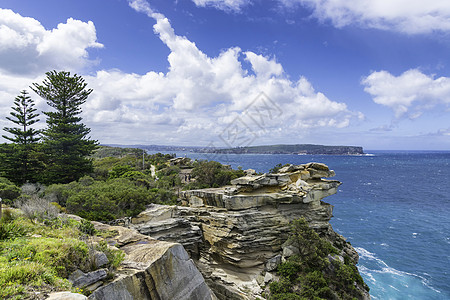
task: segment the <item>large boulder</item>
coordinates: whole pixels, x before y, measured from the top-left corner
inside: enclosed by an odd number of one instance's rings
[[[203,277],[181,244],[177,243],[160,241],[139,233],[135,230],[118,226],[110,226],[93,221],[96,230],[106,231],[108,245],[119,248],[126,253],[125,260],[115,273],[114,279],[95,289],[88,299],[106,300],[115,299],[127,300],[138,299],[156,299],[161,300],[168,299],[196,299],[200,300],[211,299],[216,299],[214,294],[206,284]]]

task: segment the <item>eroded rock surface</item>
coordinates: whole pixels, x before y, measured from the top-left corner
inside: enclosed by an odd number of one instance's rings
[[[288,165],[275,174],[256,175],[248,171],[249,175],[233,180],[232,185],[227,187],[185,191],[181,193],[181,206],[171,206],[153,205],[132,220],[132,227],[145,234],[161,240],[178,242],[183,244],[204,276],[206,281],[219,299],[254,299],[262,293],[262,286],[270,281],[275,274],[265,275],[273,270],[283,254],[289,254],[295,250],[282,245],[287,241],[290,221],[304,216],[317,232],[353,258],[356,264],[358,257],[356,251],[346,242],[344,238],[333,231],[329,222],[332,215],[332,205],[322,202],[323,198],[337,192],[340,181],[322,179],[334,176],[334,172],[325,165],[316,162],[303,165]]]
[[[125,260],[115,273],[115,278],[94,290],[89,299],[107,300],[114,299],[128,300],[139,299],[167,300],[172,299],[196,299],[201,300],[208,299],[216,299],[200,273],[181,244],[161,241],[139,233],[135,230],[117,226],[111,226],[96,222],[93,222],[96,229],[105,233],[107,241],[110,246],[119,248],[126,253]]]

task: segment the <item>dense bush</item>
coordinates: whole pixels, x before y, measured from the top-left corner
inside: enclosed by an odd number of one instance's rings
[[[350,299],[361,296],[354,284],[355,282],[368,289],[361,278],[355,265],[353,265],[350,258],[345,256],[343,264],[337,259],[330,261],[328,257],[341,253],[327,241],[322,238],[312,229],[308,225],[307,221],[303,218],[292,221],[289,241],[299,249],[300,254],[291,257],[285,262],[279,265],[277,271],[280,276],[280,280],[273,282],[270,285],[271,300],[290,299]],[[329,264],[333,264],[332,268]]]
[[[67,198],[66,208],[69,213],[73,213],[90,220],[104,221],[108,221],[126,216],[133,216],[144,210],[146,205],[152,202],[151,193],[144,187],[135,184],[130,180],[123,178],[117,178],[106,182],[98,181],[89,186],[80,188],[77,193],[74,193]]]
[[[195,179],[195,182],[186,188],[200,188],[219,187],[229,185],[231,180],[245,175],[244,171],[240,169],[234,170],[215,161],[200,160],[194,162],[193,165],[194,167],[191,174]]]
[[[121,176],[128,172],[135,171],[135,170],[132,166],[128,165],[115,165],[109,173],[109,179],[113,179],[123,177]]]
[[[44,195],[44,198],[51,202],[57,203],[61,206],[66,207],[67,200],[70,196],[75,194],[86,188],[86,185],[79,182],[72,182],[68,184],[53,184],[46,188]],[[82,181],[84,177],[80,179]]]
[[[9,180],[3,177],[0,177],[0,198],[2,198],[3,202],[4,203],[9,204],[18,197],[20,196],[21,192],[20,188],[18,187],[13,183]]]

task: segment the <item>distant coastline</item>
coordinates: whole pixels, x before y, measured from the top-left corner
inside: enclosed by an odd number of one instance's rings
[[[310,155],[365,155],[362,147],[356,146],[332,146],[308,144],[297,144],[287,145],[285,144],[273,145],[251,146],[247,147],[225,148],[204,147],[186,146],[175,146],[153,145],[125,145],[107,144],[107,146],[139,148],[151,151],[164,151],[205,153],[224,154],[287,154]]]

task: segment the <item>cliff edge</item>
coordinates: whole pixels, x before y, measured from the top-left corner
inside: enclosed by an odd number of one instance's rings
[[[203,275],[208,285],[219,299],[260,299],[270,294],[269,284],[280,280],[279,266],[302,252],[302,247],[295,244],[289,239],[292,221],[303,217],[319,236],[333,246],[333,255],[329,254],[327,265],[337,266],[350,263],[354,267],[358,260],[358,254],[342,236],[334,232],[329,222],[332,216],[332,205],[325,203],[322,199],[337,192],[340,182],[326,179],[336,174],[325,165],[318,162],[301,165],[289,165],[282,168],[276,173],[259,175],[251,172],[246,176],[233,180],[231,186],[180,192],[180,206],[150,205],[147,210],[131,220],[130,226],[143,234],[151,236],[159,240],[181,243],[185,248]],[[370,299],[364,283],[360,281],[351,279],[349,285],[356,299]],[[337,272],[335,267],[329,267],[329,274]],[[330,292],[335,296],[339,299],[338,292]]]

